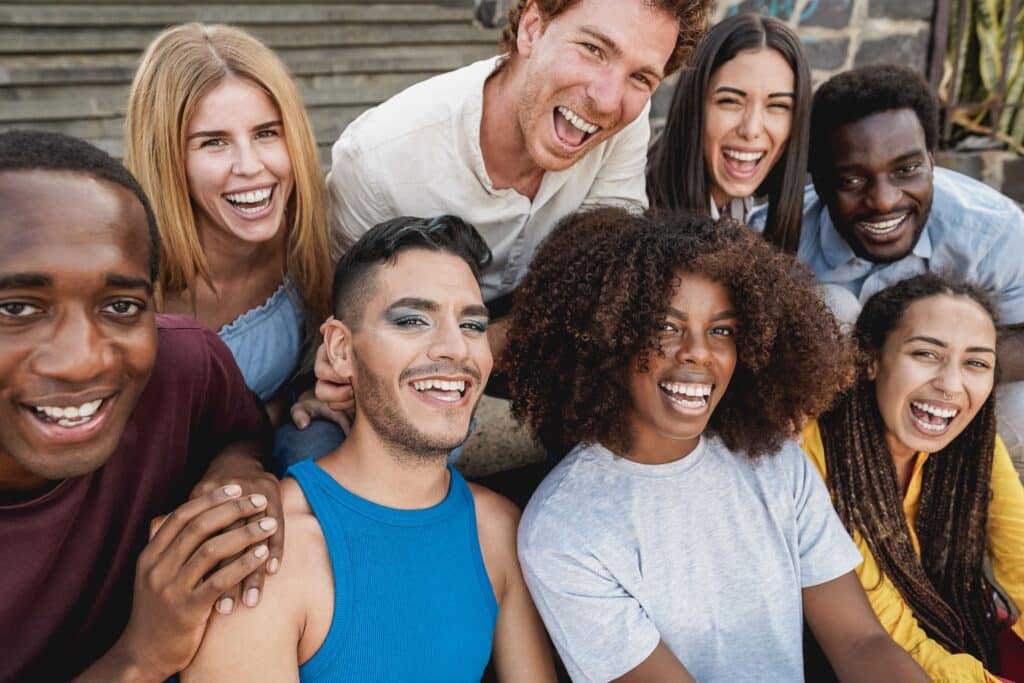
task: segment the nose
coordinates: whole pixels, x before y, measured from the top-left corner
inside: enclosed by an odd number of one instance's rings
[[[877,179],[872,183],[866,196],[866,200],[869,206],[878,213],[886,213],[891,211],[896,208],[902,197],[901,191],[890,182],[887,177],[884,176]]]
[[[462,361],[468,356],[469,348],[468,341],[463,330],[457,321],[451,320],[438,325],[432,340],[428,355],[434,361],[447,360]]]
[[[88,382],[95,379],[114,364],[113,352],[103,333],[87,311],[72,311],[67,313],[58,321],[49,343],[40,347],[33,360],[33,371],[40,375],[64,382],[75,384]]]
[[[613,117],[617,119],[621,111],[625,84],[623,78],[611,68],[602,71],[596,79],[592,80],[586,90],[593,111],[607,117]]]
[[[232,173],[243,176],[250,176],[258,174],[263,170],[264,166],[259,152],[254,145],[250,142],[235,145],[235,156],[232,167]]]
[[[707,340],[703,334],[699,334],[687,333],[680,343],[675,355],[677,362],[684,365],[691,364],[705,366],[709,364],[711,356],[710,349]]]
[[[933,382],[933,387],[944,394],[944,396],[956,396],[965,392],[962,371],[958,363],[953,361],[947,361],[939,368],[936,376]]]
[[[737,133],[740,138],[746,140],[754,140],[758,138],[764,128],[764,113],[761,107],[755,104],[750,104],[744,108],[742,117],[737,128]]]

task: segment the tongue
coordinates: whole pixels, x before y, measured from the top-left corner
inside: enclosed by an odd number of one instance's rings
[[[556,134],[565,142],[571,145],[576,146],[581,145],[586,133],[573,126],[556,108],[554,116]]]
[[[437,398],[451,402],[457,401],[461,396],[460,392],[455,390],[447,391],[436,389],[428,389],[425,393]]]
[[[946,418],[936,416],[921,410],[912,405],[910,406],[915,417],[922,421],[926,422],[933,425],[942,425],[947,422]]]

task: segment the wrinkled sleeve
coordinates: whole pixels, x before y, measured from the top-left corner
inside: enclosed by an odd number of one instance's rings
[[[599,206],[617,206],[640,212],[648,207],[645,176],[647,157],[647,149],[650,138],[649,116],[650,104],[648,103],[637,119],[607,142],[608,148],[599,172],[582,204],[583,208]]]
[[[349,127],[332,147],[332,165],[327,177],[330,244],[332,259],[336,261],[362,235],[377,224],[395,216],[388,215],[387,205],[383,198],[370,157],[360,148],[358,134]]]
[[[1005,229],[1001,237],[978,265],[975,279],[991,290],[997,304],[1000,322],[1004,324],[1017,324],[1024,323],[1024,259],[1020,258],[1021,245],[1024,245],[1024,212],[1012,206],[1004,220]]]
[[[527,585],[555,646],[574,681],[608,681],[627,673],[645,660],[660,642],[660,634],[636,598],[627,592],[606,567],[563,523],[559,523],[542,510],[538,515],[524,517],[519,533],[519,555]]]
[[[993,571],[996,581],[1020,611],[1024,606],[1024,488],[1002,441],[997,435],[991,483],[992,498],[989,506],[987,534]],[[1024,622],[1018,620],[1013,630],[1024,639]]]

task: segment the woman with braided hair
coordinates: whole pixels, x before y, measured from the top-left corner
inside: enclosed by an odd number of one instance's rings
[[[1012,632],[1004,632],[993,585],[986,576],[985,565],[990,562],[997,583],[1019,608],[1024,602],[1024,489],[996,432],[993,387],[997,378],[995,313],[989,297],[972,285],[928,273],[899,283],[867,300],[853,333],[862,359],[857,383],[817,422],[804,429],[803,446],[828,482],[838,514],[853,535],[865,559],[856,571],[883,626],[938,681],[1000,681],[991,671],[1023,681],[1024,668],[1005,655],[1000,663],[1000,644],[1021,643]]]

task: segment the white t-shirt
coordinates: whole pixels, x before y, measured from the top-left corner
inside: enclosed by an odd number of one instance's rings
[[[729,451],[718,438],[704,438],[686,458],[662,465],[645,465],[616,456],[601,446],[578,447],[547,476],[527,506],[518,533],[519,554],[528,587],[573,681],[606,681],[619,677],[644,662],[661,639],[698,681],[803,681],[801,589],[833,580],[857,567],[862,558],[834,511],[823,481],[798,446],[788,442],[777,455],[755,459]]]
[[[487,302],[512,291],[525,274],[536,247],[561,218],[583,206],[612,205],[644,209],[647,205],[644,174],[649,136],[648,105],[632,123],[562,172],[547,172],[533,201],[512,189],[495,189],[486,171],[479,143],[484,81],[495,71],[497,56],[429,79],[410,87],[352,121],[332,148],[332,167],[327,179],[330,197],[332,248],[335,256],[376,224],[400,216],[430,217],[446,213],[458,215],[478,229],[491,249],[495,260],[483,274],[483,296]]]

